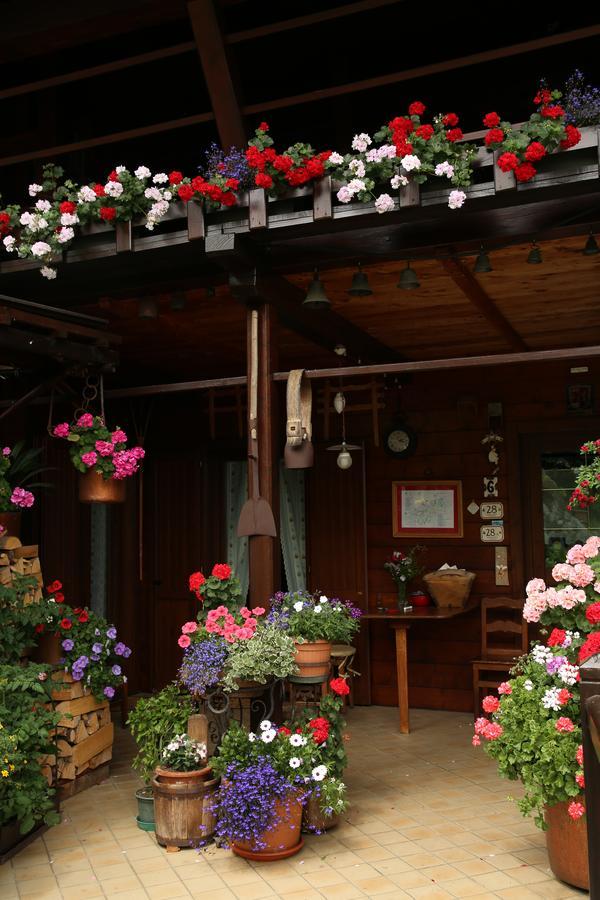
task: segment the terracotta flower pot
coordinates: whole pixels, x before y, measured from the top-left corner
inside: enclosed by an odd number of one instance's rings
[[[158,843],[164,846],[185,847],[207,840],[213,835],[216,823],[214,798],[219,784],[219,778],[214,775],[211,767],[185,772],[178,772],[173,770],[157,767],[152,784],[154,803],[155,832]]]
[[[0,526],[3,526],[5,530],[0,536],[10,536],[20,538],[21,516],[21,511],[15,511],[13,512],[4,512],[0,513]]]
[[[121,503],[125,501],[126,489],[126,484],[125,480],[105,479],[93,469],[79,476],[79,501],[89,503],[95,502],[102,503]]]
[[[298,677],[307,677],[328,676],[330,669],[331,641],[320,640],[313,642],[295,642],[295,661],[299,670],[297,674]]]
[[[50,665],[58,665],[60,660],[64,655],[61,645],[61,635],[48,632],[40,634],[37,645],[33,650],[30,658],[35,662]]]
[[[569,802],[564,801],[545,809],[545,820],[548,826],[546,833],[546,842],[550,865],[552,871],[557,879],[584,890],[589,890],[588,844],[587,835],[587,825],[584,817],[573,821],[569,816],[567,811]]]
[[[303,811],[302,826],[303,830],[311,833],[327,831],[335,827],[339,824],[339,815],[335,814],[329,815],[325,815],[321,809],[319,799],[315,794],[311,794],[306,803]]]
[[[287,802],[279,801],[275,803],[275,822],[272,828],[261,835],[259,840],[260,850],[251,843],[246,841],[233,842],[231,848],[233,853],[244,858],[259,861],[275,861],[289,857],[299,852],[304,843],[301,835],[302,815],[303,810],[301,794],[291,794]]]

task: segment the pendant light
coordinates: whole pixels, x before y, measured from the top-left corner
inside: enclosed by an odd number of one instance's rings
[[[532,245],[527,258],[527,264],[539,264],[543,263],[543,260],[541,250],[535,241],[533,241]]]
[[[341,448],[336,461],[337,464],[340,469],[345,470],[349,469],[352,465],[353,461],[350,453],[345,442],[342,442]]]
[[[347,293],[353,296],[369,296],[373,294],[372,290],[369,283],[367,274],[363,271],[360,263],[359,262],[357,271],[353,274],[351,286]]]
[[[416,273],[410,266],[410,261],[406,260],[406,268],[401,273],[397,287],[406,290],[418,289],[420,286]]]
[[[583,250],[583,255],[591,256],[600,253],[600,249],[591,230]]]
[[[489,257],[482,243],[480,249],[475,261],[474,268],[474,273],[486,273],[492,271],[492,268]]]
[[[338,391],[335,396],[333,403],[335,411],[340,414],[344,411],[346,403],[345,396],[342,391]]]
[[[319,276],[318,269],[315,268],[313,278],[309,285],[306,296],[303,302],[303,306],[312,309],[320,309],[330,307],[331,303],[325,293],[324,287]]]
[[[344,395],[339,391],[333,403],[341,396],[344,401],[343,405],[339,411],[342,417],[342,439],[341,443],[328,447],[328,451],[337,452],[338,454],[336,461],[338,467],[343,470],[349,469],[353,462],[350,451],[363,449],[358,445],[347,444],[346,440],[345,417],[344,413],[345,403]]]

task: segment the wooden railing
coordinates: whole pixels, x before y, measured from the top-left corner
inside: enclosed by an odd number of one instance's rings
[[[581,665],[581,695],[585,785],[590,881],[590,900],[600,900],[600,655],[596,655]]]

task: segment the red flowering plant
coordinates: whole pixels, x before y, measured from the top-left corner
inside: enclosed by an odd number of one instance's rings
[[[567,506],[569,510],[578,509],[585,509],[597,502],[600,494],[600,440],[592,440],[584,443],[579,450],[584,459],[584,464],[577,470],[576,484]]]
[[[422,123],[422,117],[426,108],[420,101],[415,101],[408,107],[408,115],[394,118],[371,137],[365,133],[355,134],[352,143],[352,152],[343,156],[332,152],[327,162],[327,170],[336,180],[343,182],[336,196],[342,204],[355,200],[362,202],[375,201],[376,210],[381,213],[392,210],[396,205],[388,192],[378,193],[387,184],[394,190],[407,185],[411,180],[421,185],[433,177],[444,179],[457,187],[470,185],[472,178],[472,161],[477,151],[475,146],[462,141],[463,135],[457,115],[453,113],[435,115],[430,123]],[[460,208],[467,196],[461,191],[450,191],[449,208]]]
[[[539,623],[544,642],[537,642],[512,671],[511,678],[497,689],[498,696],[490,695],[483,699],[483,710],[487,715],[476,719],[473,742],[476,746],[485,741],[485,749],[498,763],[500,775],[523,783],[524,795],[518,802],[523,814],[534,814],[536,824],[544,828],[544,809],[567,800],[570,818],[579,819],[584,813],[580,716],[579,665],[600,650],[600,538],[595,536],[569,550],[565,562],[554,565],[552,576],[557,585],[548,587],[540,578],[528,582],[523,614],[528,622]]]
[[[242,604],[241,584],[228,563],[217,563],[212,568],[211,573],[207,578],[202,571],[193,572],[189,577],[189,590],[195,594],[201,606],[200,612],[204,618],[209,610],[224,606],[233,611],[240,608]]]
[[[69,453],[74,466],[81,474],[94,469],[105,480],[122,480],[138,472],[141,461],[145,455],[144,449],[139,446],[127,449],[127,435],[121,428],[109,429],[102,418],[85,411],[72,426],[66,422],[60,423],[53,427],[52,433],[55,437],[67,440],[70,444]]]
[[[541,85],[534,99],[537,108],[519,130],[514,129],[508,121],[502,121],[497,112],[490,112],[483,118],[483,124],[489,129],[483,140],[489,151],[499,151],[497,165],[504,172],[514,172],[517,182],[528,182],[537,174],[536,164],[548,155],[560,149],[568,149],[577,145],[581,139],[581,133],[575,126],[566,122],[566,111],[560,104],[561,92],[557,90],[549,90],[546,86]]]
[[[326,169],[326,164],[331,155],[331,150],[318,153],[308,144],[296,143],[282,153],[278,153],[274,147],[274,142],[268,133],[269,127],[266,122],[261,122],[255,132],[255,137],[250,140],[246,152],[246,159],[252,175],[255,187],[263,188],[272,196],[276,196],[293,188],[302,186],[324,176]]]

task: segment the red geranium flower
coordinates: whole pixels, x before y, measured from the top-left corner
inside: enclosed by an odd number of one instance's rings
[[[575,777],[576,782],[581,789],[584,790],[585,788],[585,781],[584,774],[582,773],[578,773]]]
[[[71,201],[64,201],[60,203],[59,208],[61,214],[73,214],[76,209],[76,204]]]
[[[181,183],[183,179],[183,174],[178,171],[172,171],[169,175],[169,183],[172,185],[177,185]]]
[[[535,175],[537,170],[535,168],[531,163],[527,162],[518,165],[515,169],[515,176],[518,182],[525,182],[531,180]]]
[[[450,142],[454,142],[463,139],[463,131],[459,128],[452,128],[446,132],[446,137]]]
[[[565,111],[560,105],[554,104],[556,105],[547,105],[543,106],[541,110],[541,114],[543,117],[555,119],[564,116]]]
[[[449,113],[444,116],[442,121],[445,126],[450,126],[454,127],[454,126],[458,125],[459,120],[458,116],[454,113]]]
[[[220,564],[215,564],[212,570],[212,575],[220,580],[226,580],[230,578],[232,573],[231,567],[227,564],[222,563]]]
[[[546,155],[546,150],[542,143],[538,141],[532,141],[527,148],[525,152],[525,157],[527,161],[534,162],[540,160]]]
[[[548,104],[551,99],[551,91],[547,89],[540,89],[534,98],[534,103],[539,104]]]
[[[222,194],[221,200],[222,204],[228,207],[232,206],[236,204],[236,195],[230,192]]]
[[[264,132],[268,132],[269,130],[269,124],[264,121],[259,124],[258,129],[260,131]]]
[[[113,207],[101,207],[99,211],[100,218],[101,218],[105,221],[110,221],[116,218],[116,209]]]
[[[112,170],[109,174],[107,180],[113,182],[118,182],[119,180],[119,174],[115,171],[117,170]]]
[[[554,628],[549,637],[547,642],[547,646],[551,647],[556,646],[562,646],[565,640],[566,636],[566,630]]]
[[[565,125],[565,138],[560,143],[561,149],[569,149],[569,148],[577,145],[581,139],[581,133],[578,128],[572,125]]]
[[[483,119],[483,123],[485,127],[492,128],[500,124],[500,116],[495,112],[489,112]]]
[[[54,594],[54,596],[56,603],[61,604],[64,602],[64,594],[60,592],[58,592]]]
[[[60,623],[60,627],[64,630],[69,630],[72,628],[72,624],[71,620],[67,618],[63,618]]]
[[[504,138],[504,133],[501,128],[491,128],[486,134],[484,139],[484,143],[488,146],[494,143],[501,143]]]
[[[277,170],[285,173],[291,170],[294,165],[293,159],[289,156],[284,154],[282,155],[278,155],[273,162],[273,167]]]
[[[433,136],[434,132],[434,128],[430,124],[426,124],[420,126],[416,129],[415,134],[425,140],[429,140]]]
[[[495,696],[489,695],[483,698],[482,705],[483,710],[487,713],[491,713],[495,712],[499,709],[500,705],[500,701]]]
[[[38,633],[43,633],[45,628],[45,627],[44,623],[40,623],[35,626],[35,632]]]
[[[424,112],[426,108],[422,102],[418,101],[415,101],[410,104],[408,109],[409,115],[421,116]]]
[[[273,183],[273,179],[269,175],[262,173],[258,173],[255,177],[255,182],[256,186],[261,188],[268,189],[272,187]]]
[[[350,689],[346,681],[343,677],[339,677],[330,681],[330,687],[333,692],[341,696],[345,696],[350,693]]]
[[[3,211],[0,214],[0,234],[2,235],[6,234],[9,230],[10,222],[10,216],[7,212]]]
[[[89,615],[88,611],[84,609],[80,614],[78,618],[79,623],[84,624],[89,620]]]
[[[47,592],[51,594],[61,590],[63,586],[61,582],[57,580],[55,580],[50,584],[46,587]]]
[[[596,624],[600,623],[600,602],[595,602],[589,606],[586,610],[585,614],[588,621],[592,624]]]
[[[194,192],[194,189],[191,184],[181,184],[178,189],[177,193],[181,200],[187,203],[193,196]]]
[[[562,705],[567,704],[568,700],[572,698],[572,694],[565,688],[559,691],[558,696],[559,703]]]
[[[291,735],[291,733],[290,729],[285,726],[280,726],[278,729],[278,733],[283,734],[287,736]]]
[[[497,163],[498,167],[504,172],[514,171],[519,164],[518,156],[511,152],[505,152],[499,156]]]
[[[225,183],[226,187],[230,189],[231,190],[237,190],[239,186],[239,181],[237,178],[233,178],[229,177],[231,178],[227,178]]]
[[[104,186],[100,184],[95,184],[91,187],[97,197],[102,197],[106,196]]]
[[[202,572],[198,571],[199,572],[192,573],[189,577],[189,590],[193,592],[198,593],[203,584],[205,583],[206,579]]]
[[[313,739],[318,744],[324,743],[327,739],[329,735],[329,724],[328,720],[322,717],[318,717],[309,721],[309,726],[313,732]]]

